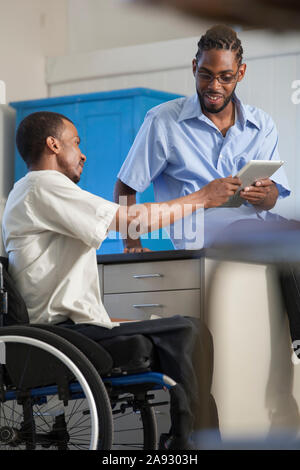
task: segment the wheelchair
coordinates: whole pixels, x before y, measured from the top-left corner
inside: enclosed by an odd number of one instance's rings
[[[7,258],[0,258],[0,450],[111,450],[133,449],[156,450],[158,442],[154,406],[166,405],[169,400],[153,404],[154,392],[162,389],[169,392],[176,387],[176,382],[167,376],[150,370],[154,352],[151,340],[141,335],[133,339],[133,349],[139,348],[132,355],[120,344],[106,342],[104,347],[79,333],[60,326],[30,325],[26,307],[7,271]]]

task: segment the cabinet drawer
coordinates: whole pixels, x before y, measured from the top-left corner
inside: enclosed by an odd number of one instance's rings
[[[193,290],[153,292],[122,294],[104,294],[104,304],[108,313],[111,318],[128,319],[136,319],[143,320],[150,319],[151,316],[166,317],[177,315],[200,317],[200,289],[191,289]]]
[[[114,265],[104,265],[104,294],[116,293],[137,292],[184,289],[200,289],[200,268],[201,264],[199,260],[171,260],[173,261],[133,263]]]

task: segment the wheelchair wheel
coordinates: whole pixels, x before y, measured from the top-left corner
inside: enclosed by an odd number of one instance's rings
[[[112,441],[112,416],[110,402],[104,385],[97,371],[82,353],[70,343],[54,334],[27,326],[1,327],[0,334],[0,412],[0,450],[44,450],[110,449]]]
[[[157,427],[154,409],[145,401],[141,403],[137,402],[134,397],[130,395],[121,398],[119,402],[113,408],[114,438],[112,449],[115,450],[157,450]]]

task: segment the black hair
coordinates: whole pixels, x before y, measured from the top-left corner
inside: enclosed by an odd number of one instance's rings
[[[197,63],[200,58],[204,50],[219,49],[225,49],[233,51],[236,51],[236,59],[239,66],[242,62],[243,48],[242,48],[240,39],[238,39],[236,32],[231,28],[225,25],[216,25],[207,30],[206,32],[200,39],[198,43],[198,49],[196,55]]]
[[[61,114],[47,111],[42,111],[40,112],[36,112],[29,115],[22,120],[18,127],[16,135],[16,142],[19,153],[28,167],[33,164],[38,162],[45,148],[47,137],[51,136],[58,138],[60,137],[64,126],[63,120],[67,120],[73,124],[71,120]]]

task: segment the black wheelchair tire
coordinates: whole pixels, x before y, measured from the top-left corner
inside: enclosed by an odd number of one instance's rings
[[[144,441],[144,445],[143,450],[157,450],[157,426],[154,408],[152,407],[146,407],[141,410],[141,416],[143,424]]]
[[[47,353],[51,351],[54,356],[61,358],[61,352],[75,368],[80,371],[79,377],[84,377],[84,384],[86,380],[88,391],[95,405],[91,410],[97,410],[93,418],[95,422],[97,416],[99,427],[99,438],[95,447],[91,447],[94,449],[106,450],[111,448],[113,429],[111,407],[109,398],[105,387],[101,378],[92,364],[77,348],[67,341],[55,334],[28,326],[13,326],[9,327],[4,327],[0,329],[0,342],[5,342],[3,338],[7,338],[7,342],[10,342],[12,338],[18,338],[12,342],[17,343],[19,337],[19,343],[22,345],[25,337],[28,342],[32,341],[34,348],[39,341]],[[88,414],[93,414],[92,411]]]
[[[112,451],[133,450],[157,450],[157,428],[155,412],[152,406],[146,402],[140,404],[136,401],[131,405],[127,406],[126,403],[131,403],[131,400],[134,400],[134,394],[126,394],[121,398],[125,404],[126,410],[123,412],[121,411],[122,407],[115,407],[113,403],[114,433],[114,441],[112,447]]]

